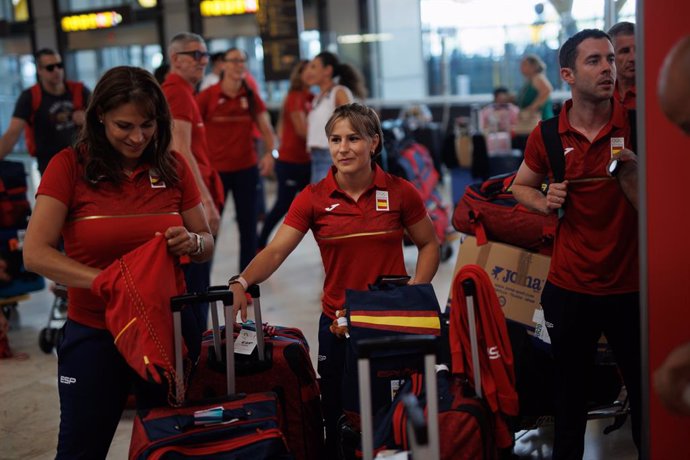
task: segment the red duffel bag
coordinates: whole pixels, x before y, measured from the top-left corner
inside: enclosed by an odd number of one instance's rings
[[[490,178],[482,183],[469,185],[454,211],[452,221],[454,228],[463,233],[475,235],[479,245],[485,244],[489,241],[500,242],[549,255],[551,254],[556,228],[558,222],[555,214],[547,216],[527,208],[517,202],[512,193],[511,188],[516,172]]]

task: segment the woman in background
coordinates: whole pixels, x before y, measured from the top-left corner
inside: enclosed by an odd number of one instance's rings
[[[265,176],[272,172],[274,164],[272,153],[275,146],[275,135],[266,106],[260,96],[246,81],[246,69],[247,57],[244,51],[236,48],[231,48],[225,53],[223,75],[221,81],[201,92],[196,98],[206,129],[209,157],[212,166],[219,172],[227,199],[228,193],[232,192],[240,239],[240,269],[244,269],[256,254],[257,248],[258,195],[257,190],[260,185],[260,175]],[[257,153],[252,130],[255,124],[262,134],[264,152],[259,160]]]
[[[296,194],[310,182],[311,170],[311,160],[306,148],[307,118],[314,95],[309,91],[309,86],[305,81],[305,70],[309,61],[303,60],[298,63],[291,73],[289,90],[282,108],[278,125],[280,139],[279,155],[275,162],[275,170],[278,186],[276,202],[266,218],[258,239],[258,249],[264,248],[273,229],[278,222],[287,212]]]
[[[546,65],[537,55],[529,54],[523,57],[520,66],[520,70],[525,78],[525,82],[519,93],[516,101],[519,108],[523,111],[531,112],[539,114],[539,119],[544,120],[554,117],[554,113],[550,96],[553,90],[552,86],[545,74]]]
[[[326,51],[320,53],[311,60],[306,71],[306,80],[309,85],[315,85],[319,87],[320,93],[315,98],[307,122],[308,129],[307,138],[307,147],[311,156],[311,183],[317,183],[326,176],[332,163],[325,128],[327,122],[336,108],[342,105],[353,102],[355,98],[362,99],[366,98],[367,93],[362,76],[356,69],[347,64],[341,63],[335,54]]]

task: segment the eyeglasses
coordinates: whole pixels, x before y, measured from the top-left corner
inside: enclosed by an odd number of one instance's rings
[[[224,63],[225,62],[236,64],[246,63],[247,61],[247,59],[241,58],[230,58],[228,59],[224,59]]]
[[[187,55],[191,57],[196,61],[200,61],[205,58],[207,58],[211,55],[209,53],[205,51],[194,50],[192,51],[183,51],[175,53],[178,54]]]
[[[50,64],[42,67],[49,72],[53,72],[56,68],[59,69],[63,69],[64,65],[62,62],[61,62]]]

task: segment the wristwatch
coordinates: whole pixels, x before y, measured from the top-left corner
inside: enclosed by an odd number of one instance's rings
[[[196,233],[192,233],[195,237],[196,241],[196,248],[197,249],[192,252],[188,254],[191,256],[196,256],[202,254],[204,251],[204,238],[200,235]]]
[[[233,284],[240,284],[243,288],[246,291],[248,287],[248,284],[246,280],[240,275],[233,275],[228,281],[228,286],[232,285]]]

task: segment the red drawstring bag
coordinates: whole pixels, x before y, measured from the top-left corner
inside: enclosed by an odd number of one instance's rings
[[[154,239],[119,258],[99,274],[93,282],[92,291],[106,302],[105,322],[107,328],[113,336],[118,350],[128,363],[143,379],[160,384],[167,380],[170,390],[174,388],[175,375],[174,366],[173,323],[170,305],[170,298],[185,292],[184,276],[174,256],[167,251],[167,243],[163,235],[158,235]]]

